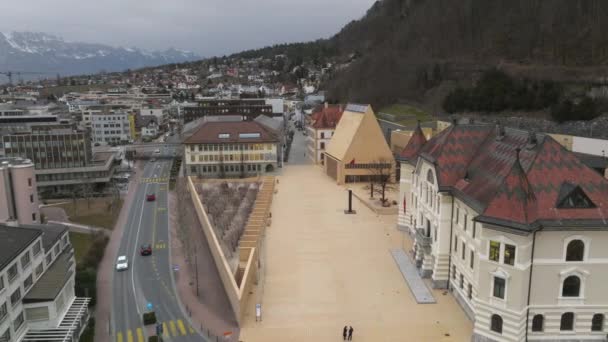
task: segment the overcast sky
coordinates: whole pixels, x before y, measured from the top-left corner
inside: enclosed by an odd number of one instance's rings
[[[286,42],[305,41],[330,37],[351,20],[361,18],[375,0],[150,0],[0,0],[0,31],[38,31],[58,35],[67,40],[152,49],[163,49],[171,47],[193,51],[203,56],[221,55],[248,49]]]

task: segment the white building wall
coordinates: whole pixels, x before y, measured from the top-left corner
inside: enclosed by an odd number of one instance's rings
[[[599,156],[608,156],[608,140],[588,138],[583,137],[573,136],[572,141],[572,151],[575,152],[584,153]]]

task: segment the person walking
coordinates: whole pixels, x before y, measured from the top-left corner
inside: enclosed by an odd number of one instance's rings
[[[352,335],[354,330],[352,326],[351,325],[348,331],[348,339],[349,341],[352,340]]]
[[[347,339],[347,335],[348,327],[346,326],[344,326],[343,331],[343,340],[346,340]]]

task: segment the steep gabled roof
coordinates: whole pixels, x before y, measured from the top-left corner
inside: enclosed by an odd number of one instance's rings
[[[339,160],[342,160],[353,140],[364,118],[365,112],[360,111],[360,107],[364,107],[361,105],[353,105],[353,111],[349,110],[350,104],[349,104],[343,114],[336,127],[335,133],[327,147],[326,152],[328,154]]]
[[[335,129],[342,116],[343,110],[341,105],[331,105],[326,107],[324,106],[319,109],[312,114],[312,122],[311,126],[316,129]]]
[[[404,149],[402,150],[398,156],[399,160],[408,162],[415,163],[415,158],[419,151],[427,141],[427,140],[423,133],[419,121],[413,133]]]
[[[574,153],[568,151],[550,136],[513,129],[505,129],[479,125],[455,125],[445,130],[427,142],[418,152],[418,156],[435,164],[440,190],[450,192],[480,213],[475,220],[528,232],[540,227],[559,229],[566,229],[579,226],[587,229],[608,228],[608,180],[582,163]]]

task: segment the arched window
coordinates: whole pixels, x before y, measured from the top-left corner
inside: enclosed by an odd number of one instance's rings
[[[566,278],[563,283],[562,294],[563,297],[579,297],[580,293],[580,278],[577,276],[572,275]]]
[[[503,320],[501,316],[495,314],[491,316],[491,330],[500,334],[502,334],[502,332]]]
[[[566,255],[566,261],[583,261],[585,245],[583,241],[577,239],[569,242],[567,246]]]
[[[592,323],[591,330],[594,331],[603,331],[604,321],[604,315],[602,314],[595,314],[592,319]]]
[[[432,184],[434,184],[434,176],[432,170],[428,170],[427,175],[427,181]]]
[[[566,313],[562,314],[560,324],[560,330],[563,331],[569,331],[573,330],[574,322],[574,315],[571,311]]]
[[[542,332],[544,328],[544,316],[540,314],[538,314],[533,317],[532,326],[532,331],[535,332]]]

